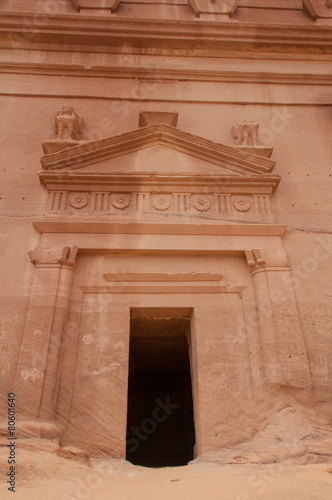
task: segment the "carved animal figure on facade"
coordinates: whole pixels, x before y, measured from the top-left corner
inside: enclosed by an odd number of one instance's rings
[[[78,140],[80,134],[81,134],[83,126],[83,118],[78,116],[72,106],[68,104],[62,106],[61,110],[55,114],[55,121],[57,137],[59,139],[67,139]]]
[[[252,145],[256,147],[257,143],[259,124],[257,122],[244,120],[241,123],[233,125],[231,132],[233,137],[237,139],[237,145],[246,146]]]

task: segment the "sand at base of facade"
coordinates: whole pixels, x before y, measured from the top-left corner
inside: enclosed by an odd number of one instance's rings
[[[204,461],[193,463],[183,467],[172,467],[153,469],[135,466],[125,461],[105,460],[92,460],[89,466],[51,454],[21,449],[18,462],[16,490],[15,495],[7,490],[7,486],[3,481],[0,485],[0,497],[4,500],[14,498],[18,500],[150,500],[255,500],[259,499],[278,500],[332,500],[332,463],[296,464],[286,461],[277,463],[248,465],[221,465],[217,463]]]

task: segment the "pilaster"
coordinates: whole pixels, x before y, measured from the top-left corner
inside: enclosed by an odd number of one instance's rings
[[[39,417],[50,418],[53,414],[56,400],[57,376],[62,332],[67,318],[72,279],[77,248],[66,246],[58,246],[51,248],[37,247],[29,252],[30,261],[35,265],[35,272],[19,360],[17,368],[14,386],[20,400],[20,411],[25,415],[35,418]]]
[[[253,280],[258,318],[262,352],[266,369],[267,382],[301,389],[305,389],[311,386],[311,379],[307,352],[288,263],[287,254],[283,252],[264,251],[253,249],[245,252]]]

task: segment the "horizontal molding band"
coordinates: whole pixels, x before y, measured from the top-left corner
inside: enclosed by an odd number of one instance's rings
[[[201,273],[197,272],[177,273],[158,273],[154,272],[144,273],[128,273],[124,272],[118,273],[110,272],[112,273],[105,273],[104,275],[105,279],[109,282],[123,283],[124,282],[177,282],[216,281],[220,281],[224,275],[217,273]]]
[[[33,223],[34,228],[41,233],[70,233],[99,234],[119,234],[128,235],[133,234],[150,236],[153,235],[185,235],[238,236],[283,236],[287,230],[287,225],[269,224],[194,224],[184,224],[130,223],[122,223],[91,221],[74,221],[72,217],[70,221],[41,220]]]
[[[93,293],[109,293],[126,294],[130,293],[135,294],[137,293],[142,294],[151,294],[186,293],[191,294],[214,293],[212,294],[221,293],[233,293],[237,294],[242,292],[245,287],[240,287],[228,288],[227,286],[199,285],[192,284],[190,285],[178,284],[177,286],[173,285],[173,286],[168,283],[164,284],[161,283],[157,285],[120,285],[116,284],[113,286],[81,286],[80,288],[84,294]]]
[[[328,85],[308,85],[264,84],[264,88],[250,83],[234,83],[230,85],[226,82],[192,82],[180,81],[158,82],[153,79],[149,80],[110,79],[105,86],[105,79],[95,77],[87,78],[82,86],[82,78],[78,76],[65,77],[48,75],[2,74],[0,89],[0,95],[7,95],[39,97],[86,98],[115,100],[120,99],[138,103],[147,101],[182,102],[244,103],[269,104],[297,104],[332,105],[332,94]]]
[[[70,46],[76,44],[85,46],[116,45],[122,44],[146,47],[160,47],[167,41],[168,45],[178,48],[185,47],[197,47],[197,43],[206,48],[217,47],[221,44],[228,47],[232,45],[244,50],[246,45],[259,46],[267,50],[276,50],[276,43],[286,51],[296,52],[299,46],[311,53],[318,47],[332,52],[332,26],[318,26],[314,24],[293,25],[277,24],[265,25],[252,23],[244,24],[232,21],[225,23],[197,20],[156,20],[112,17],[108,18],[96,17],[80,14],[44,16],[44,21],[40,19],[36,22],[36,13],[16,13],[0,12],[0,36],[2,43],[7,43],[9,47],[18,48],[21,42],[22,47],[40,43],[51,44],[55,48],[62,45]]]
[[[142,69],[135,67],[122,68],[117,66],[103,67],[95,67],[87,69],[81,66],[69,65],[71,66],[59,65],[33,64],[2,64],[0,61],[0,73],[6,74],[15,74],[53,76],[63,76],[87,78],[127,79],[131,80],[139,78],[156,82],[161,80],[166,82],[170,80],[175,82],[181,80],[207,82],[248,83],[260,83],[296,85],[332,85],[332,74],[288,73],[263,72],[243,71],[215,71],[199,69],[200,70],[191,70],[152,68],[154,67]]]

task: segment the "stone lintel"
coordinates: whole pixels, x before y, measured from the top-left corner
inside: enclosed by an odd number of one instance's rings
[[[159,281],[168,282],[184,282],[207,281],[220,281],[223,276],[217,273],[198,273],[193,272],[189,273],[121,273],[121,276],[117,273],[105,273],[104,276],[107,281],[112,282],[117,282],[121,281],[130,282],[161,282]]]
[[[214,236],[271,236],[280,237],[284,235],[287,230],[287,225],[271,224],[189,224],[180,224],[176,223],[172,224],[148,223],[122,223],[91,221],[75,221],[72,219],[68,221],[59,221],[51,220],[47,221],[44,219],[33,223],[34,228],[41,233],[105,234],[124,234],[169,235],[201,235],[205,236],[209,235]]]

